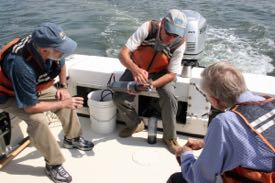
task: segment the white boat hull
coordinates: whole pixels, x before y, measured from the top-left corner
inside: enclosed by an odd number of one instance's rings
[[[95,56],[79,55],[75,54],[67,58],[66,61],[69,79],[69,89],[73,95],[78,95],[80,94],[79,90],[84,89],[90,90],[101,89],[107,89],[107,83],[112,73],[114,74],[117,81],[123,72],[124,72],[125,68],[116,58],[101,57]],[[179,102],[185,103],[187,104],[186,117],[186,121],[177,123],[177,131],[197,135],[203,135],[206,133],[208,122],[208,116],[211,106],[199,90],[200,84],[200,74],[204,68],[195,68],[192,69],[192,74],[191,78],[184,78],[179,76],[177,77],[176,92],[176,96]],[[256,93],[263,95],[275,96],[275,87],[271,87],[270,83],[275,83],[275,78],[270,76],[261,75],[244,73],[244,76],[249,90]],[[158,97],[157,91],[141,93],[139,97],[136,97],[135,104],[137,113],[139,108],[139,100],[140,96],[153,97]],[[79,113],[89,115],[88,108],[84,107]],[[163,128],[160,122],[158,128]],[[119,120],[119,113],[118,118]]]

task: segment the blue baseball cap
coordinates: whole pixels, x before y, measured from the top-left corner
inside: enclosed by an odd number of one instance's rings
[[[168,33],[175,34],[182,37],[185,35],[185,31],[187,24],[187,18],[183,12],[179,10],[175,9],[170,9],[172,10],[169,10],[168,14],[164,17],[164,21],[165,29]]]
[[[75,50],[77,46],[77,43],[66,35],[62,28],[56,24],[47,22],[42,24],[32,32],[32,40],[36,46],[43,48],[52,48],[56,49],[62,53],[65,54],[72,54]]]

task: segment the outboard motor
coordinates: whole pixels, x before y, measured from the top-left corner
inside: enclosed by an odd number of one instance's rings
[[[200,60],[202,56],[202,54],[205,48],[206,33],[207,25],[206,20],[200,13],[190,10],[183,10],[183,13],[186,15],[188,22],[187,21],[186,36],[185,34],[187,41],[186,48],[182,62],[183,66],[198,66],[198,60]]]

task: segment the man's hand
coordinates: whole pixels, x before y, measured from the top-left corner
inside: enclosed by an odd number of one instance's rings
[[[181,154],[188,151],[192,151],[193,150],[189,147],[185,145],[184,146],[177,148],[175,153],[176,159],[179,164],[180,165],[181,165],[181,161],[180,158]]]
[[[132,70],[132,72],[134,79],[137,83],[144,84],[148,82],[148,72],[145,70],[137,67],[133,72]]]
[[[84,99],[81,97],[70,97],[72,98],[67,98],[63,100],[62,101],[63,104],[65,108],[75,109],[79,109],[83,107]]]
[[[56,93],[56,96],[57,100],[64,100],[70,98],[71,98],[71,96],[68,90],[66,89],[58,89]]]
[[[201,150],[199,149],[203,148],[204,144],[204,141],[200,139],[195,139],[189,138],[186,144],[184,145],[192,149],[193,150]]]
[[[187,151],[191,151],[193,150],[189,147],[185,145],[181,147],[180,147],[177,149],[176,150],[175,155],[178,156],[179,156],[183,153]]]
[[[138,67],[131,58],[132,53],[130,49],[125,46],[120,50],[119,56],[118,56],[121,63],[128,69],[132,72],[134,80],[139,83],[146,83],[148,79],[148,72],[145,70]]]

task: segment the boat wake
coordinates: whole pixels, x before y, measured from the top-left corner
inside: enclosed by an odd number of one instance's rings
[[[273,59],[268,55],[263,52],[268,52],[268,49],[272,49],[271,44],[271,40],[264,37],[253,42],[251,39],[245,38],[240,37],[234,33],[237,29],[225,29],[212,27],[210,26],[207,33],[206,48],[204,54],[201,61],[200,60],[200,65],[207,66],[214,62],[220,61],[221,60],[228,61],[233,64],[239,67],[242,71],[250,73],[261,74],[266,74],[273,71],[274,67],[271,63]]]

